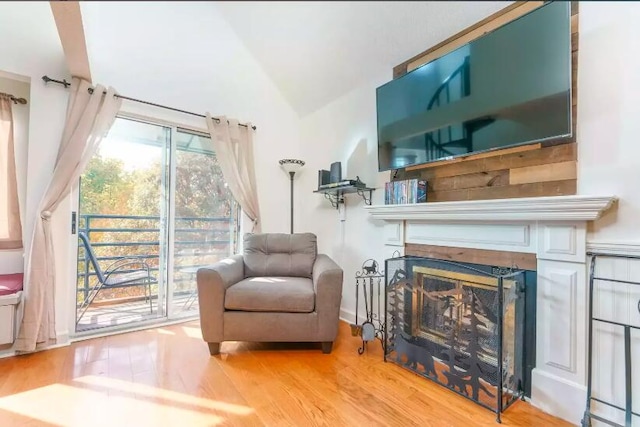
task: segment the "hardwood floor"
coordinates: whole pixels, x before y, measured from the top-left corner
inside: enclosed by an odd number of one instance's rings
[[[220,356],[211,357],[196,322],[78,342],[68,347],[0,360],[0,426],[137,426],[169,426],[200,427],[222,425],[312,426],[497,426],[494,414],[440,386],[390,363],[383,363],[379,342],[372,343],[364,356],[357,355],[358,340],[350,336],[348,325],[341,322],[339,337],[330,355],[324,355],[315,344],[273,344],[223,343]],[[523,402],[518,402],[503,415],[503,426],[564,426],[569,424],[545,414]]]

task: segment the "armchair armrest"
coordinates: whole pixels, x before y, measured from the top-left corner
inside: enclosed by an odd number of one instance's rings
[[[223,339],[223,324],[224,302],[226,289],[244,278],[244,263],[242,255],[235,255],[213,265],[201,268],[197,272],[197,279],[198,295],[201,327],[204,340],[210,343],[220,343]]]
[[[312,278],[316,295],[316,311],[318,315],[319,326],[318,330],[319,336],[319,341],[333,341],[337,335],[343,284],[343,270],[328,256],[324,254],[318,254],[313,267]]]

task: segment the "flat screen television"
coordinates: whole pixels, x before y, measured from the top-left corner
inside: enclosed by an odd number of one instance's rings
[[[558,1],[549,3],[473,41],[382,86],[377,89],[378,149],[379,171],[397,169],[502,148],[571,136],[571,48],[570,3]]]

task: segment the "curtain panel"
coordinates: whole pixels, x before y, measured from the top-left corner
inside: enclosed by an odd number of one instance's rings
[[[253,222],[252,232],[260,232],[261,229],[253,150],[253,130],[250,123],[240,127],[238,120],[223,117],[213,118],[207,112],[206,117],[207,127],[209,131],[214,150],[226,182],[231,192],[243,211]]]
[[[27,260],[24,308],[24,314],[15,348],[19,352],[33,352],[40,346],[46,346],[56,341],[54,303],[55,281],[55,247],[52,240],[50,218],[60,203],[77,183],[87,164],[113,123],[122,101],[114,96],[117,92],[112,88],[105,89],[101,84],[94,87],[93,94],[89,93],[90,82],[74,77],[71,86],[65,124],[56,161],[49,185],[39,205],[30,253]]]
[[[23,247],[22,236],[22,230],[17,189],[16,171],[13,134],[13,124],[12,103],[10,95],[0,93],[0,250],[15,249],[19,249]]]

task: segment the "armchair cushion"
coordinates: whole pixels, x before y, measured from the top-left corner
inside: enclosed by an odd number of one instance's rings
[[[244,237],[244,251],[245,277],[283,276],[311,278],[313,267],[317,254],[317,237],[311,233],[283,234],[278,233],[260,234],[247,233]]]
[[[272,312],[309,313],[315,309],[315,295],[312,280],[304,277],[273,277],[256,277],[244,279],[226,289],[224,306],[226,310]]]

